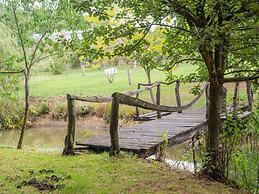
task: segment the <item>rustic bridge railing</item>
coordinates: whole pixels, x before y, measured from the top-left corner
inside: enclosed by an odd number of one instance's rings
[[[208,115],[209,97],[209,83],[206,83],[200,93],[189,103],[185,105],[181,105],[181,100],[179,91],[180,85],[180,81],[176,81],[172,82],[156,82],[152,84],[138,84],[138,90],[130,91],[123,93],[116,92],[111,95],[113,96],[94,96],[86,97],[72,96],[67,93],[68,119],[68,125],[67,134],[65,140],[65,147],[63,151],[64,155],[74,155],[75,129],[76,116],[75,111],[75,100],[79,101],[90,102],[103,103],[112,102],[111,114],[110,123],[110,136],[111,142],[110,151],[110,155],[115,155],[120,152],[119,139],[118,125],[119,115],[119,104],[122,104],[136,107],[136,116],[139,117],[139,112],[138,108],[141,108],[149,110],[157,111],[157,117],[158,119],[162,117],[162,112],[168,113],[175,112],[181,113],[183,111],[188,109],[194,105],[203,95],[205,92],[206,100],[206,116]],[[177,106],[165,106],[160,104],[161,90],[161,84],[170,85],[176,83],[175,89],[175,93]],[[251,85],[248,81],[246,84],[246,91],[247,95],[248,105],[243,107],[239,107],[238,98],[239,83],[235,84],[234,94],[233,101],[233,107],[232,107],[235,117],[239,110],[250,110],[251,112],[252,107],[253,97],[251,87]],[[145,91],[156,88],[156,105],[149,102],[139,99],[139,94]],[[227,112],[226,100],[225,101],[223,109],[222,107],[223,112]],[[227,91],[225,88],[223,94],[226,99]],[[135,95],[137,97],[131,97]]]

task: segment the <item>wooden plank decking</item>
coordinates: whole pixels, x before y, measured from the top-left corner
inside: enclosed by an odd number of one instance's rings
[[[182,106],[181,104],[179,90],[179,81],[176,82],[175,94],[178,98],[176,107],[160,105],[160,88],[161,84],[170,85],[175,82],[168,83],[158,82],[151,84],[143,84],[146,86],[140,89],[140,83],[137,90],[120,93],[116,92],[112,94],[112,97],[95,96],[89,97],[80,97],[67,94],[68,110],[68,125],[67,134],[65,140],[65,146],[63,152],[64,155],[74,155],[74,146],[75,122],[76,118],[75,109],[75,100],[87,102],[96,102],[101,103],[108,102],[112,102],[110,129],[110,134],[105,136],[78,140],[76,143],[77,146],[84,146],[75,148],[76,149],[90,149],[98,152],[103,151],[110,151],[110,155],[116,155],[120,150],[133,152],[143,157],[146,157],[155,153],[158,147],[166,140],[168,141],[168,146],[181,143],[193,137],[199,131],[207,128],[207,123],[205,118],[206,110],[208,110],[209,100],[209,83],[206,83],[199,95],[194,98],[191,102]],[[119,108],[120,104],[142,108],[149,110],[158,111],[156,112],[147,114],[141,117],[138,117],[139,113],[137,108],[135,120],[148,121],[143,123],[128,127],[118,130]],[[251,113],[253,99],[252,96],[251,84],[247,82],[246,87],[248,105],[246,106],[239,107],[237,99],[238,99],[238,84],[236,82],[233,100],[233,106],[225,108],[225,111],[229,112],[233,119],[238,118],[236,117],[243,118],[249,116]],[[138,98],[140,93],[151,89],[156,87],[156,103],[153,104]],[[190,109],[202,96],[205,92],[206,96],[206,108],[203,108],[195,110]],[[222,114],[221,120],[226,120],[226,117]],[[161,120],[156,118],[157,115],[162,116]],[[176,113],[182,111],[184,113]],[[227,97],[224,94],[224,99]],[[136,98],[132,97],[136,95]]]
[[[199,110],[186,111],[180,114],[178,113],[173,113],[160,119],[154,120],[136,125],[124,128],[119,130],[119,136],[120,146],[121,150],[128,151],[139,154],[144,157],[151,155],[155,153],[157,147],[167,138],[168,140],[168,146],[171,146],[175,144],[181,143],[191,138],[196,133],[200,130],[206,128],[205,109],[197,109]],[[110,146],[110,138],[108,134],[107,136],[97,137],[93,138],[83,139],[76,141],[76,145],[87,146],[87,149],[98,151],[105,151],[109,150]]]
[[[196,133],[207,128],[207,125],[205,117],[205,109],[189,110],[182,113],[173,113],[170,115],[154,120],[135,125],[120,129],[119,132],[120,150],[132,152],[138,154],[142,157],[147,157],[155,153],[158,146],[167,138],[168,142],[168,146],[182,143],[187,140],[191,139]],[[108,151],[110,148],[110,135],[104,136],[85,139],[81,139],[76,141],[76,145],[81,146],[86,146],[87,149],[97,151],[99,152],[104,151]],[[250,115],[251,112],[245,111],[239,117],[244,118]],[[226,119],[223,116],[222,119]]]

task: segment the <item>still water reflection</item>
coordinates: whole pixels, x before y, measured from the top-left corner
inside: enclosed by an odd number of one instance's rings
[[[63,148],[64,144],[64,140],[66,133],[66,128],[64,127],[53,127],[49,128],[47,127],[44,127],[40,128],[32,128],[28,129],[25,131],[24,142],[24,147],[39,148]],[[9,146],[16,146],[17,144],[20,132],[19,130],[7,130],[1,131],[0,129],[0,145]],[[82,129],[77,129],[76,132],[76,137],[84,137],[95,136],[96,134],[89,131],[90,130]]]

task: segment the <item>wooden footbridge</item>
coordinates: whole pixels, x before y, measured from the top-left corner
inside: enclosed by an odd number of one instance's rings
[[[117,154],[120,150],[132,152],[138,154],[142,157],[147,157],[155,153],[161,145],[165,142],[170,146],[181,143],[196,136],[198,132],[207,128],[207,113],[209,102],[208,98],[209,84],[205,83],[202,90],[200,92],[190,103],[182,106],[179,90],[180,85],[180,81],[170,82],[171,83],[160,82],[156,82],[152,84],[138,84],[138,89],[134,91],[130,91],[125,93],[115,93],[110,97],[95,96],[89,97],[82,97],[67,95],[68,107],[68,128],[63,154],[74,154],[74,144],[82,147],[86,149],[93,150],[98,152],[103,151],[110,151],[111,155]],[[81,139],[75,140],[75,121],[76,121],[74,100],[89,102],[94,102],[103,103],[112,101],[112,106],[110,122],[110,135],[85,139]],[[222,107],[222,112],[232,111],[235,116],[246,117],[250,114],[252,105],[252,93],[250,83],[246,83],[247,89],[247,93],[248,105],[238,108],[238,89],[239,83],[236,83],[234,92],[233,105],[232,107],[226,107],[226,102],[224,107]],[[140,124],[118,129],[119,109],[119,104],[122,104],[136,107],[136,120],[147,121]],[[170,85],[175,83],[175,93],[177,105],[176,107],[160,105],[160,88],[162,84]],[[139,99],[139,93],[156,88],[156,102],[150,103]],[[206,98],[206,103],[205,108],[191,110],[191,107],[205,94]],[[144,115],[139,115],[138,107],[150,110],[157,111]],[[222,115],[222,121],[226,117]],[[238,111],[242,109],[242,113]]]

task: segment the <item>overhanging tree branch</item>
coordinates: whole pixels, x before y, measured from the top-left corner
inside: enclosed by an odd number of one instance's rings
[[[164,24],[155,23],[151,25],[158,26],[166,27],[176,29],[190,33],[192,32],[188,30],[187,29],[175,26],[165,24]]]
[[[53,53],[48,55],[47,55],[43,57],[39,57],[36,59],[35,59],[31,65],[31,66],[34,65],[34,64],[39,62],[52,56],[54,56],[58,54],[59,53]]]
[[[259,73],[259,70],[235,70],[237,71],[228,72],[223,75],[226,75],[238,73],[249,73],[247,72]]]
[[[183,16],[184,16],[190,27],[198,26],[198,22],[196,21],[194,16],[190,9],[188,8],[184,5],[176,0],[165,0],[166,3],[171,5],[170,7],[177,13]]]
[[[15,31],[12,27],[7,24],[1,19],[0,18],[0,22],[5,25],[8,29],[17,35],[18,34],[17,31]]]
[[[202,59],[194,58],[187,58],[185,59],[184,59],[177,61],[172,64],[170,68],[168,67],[165,69],[163,70],[169,70],[175,67],[176,65],[185,61],[198,61],[203,62],[203,60]]]
[[[130,51],[135,49],[146,37],[150,30],[153,24],[157,19],[157,18],[148,26],[147,26],[144,34],[134,45],[127,49],[126,49],[123,51],[119,53],[117,53],[110,55],[112,57],[124,54]],[[160,18],[159,16],[158,18]]]
[[[41,36],[36,45],[34,49],[30,63],[30,69],[31,67],[34,63],[33,62],[35,58],[37,50],[38,50],[39,46],[43,39],[46,35],[48,31],[45,31]]]
[[[12,7],[13,15],[14,15],[15,23],[17,30],[17,34],[20,41],[24,57],[25,66],[28,73],[30,69],[29,68],[28,64],[27,57],[25,49],[25,46],[23,41],[22,34],[21,26],[19,24],[16,11],[16,6],[15,8],[13,4],[11,7]]]
[[[253,75],[255,76],[248,77],[244,77],[230,78],[224,78],[223,83],[224,81],[224,83],[235,82],[250,81],[259,79],[259,75]]]

